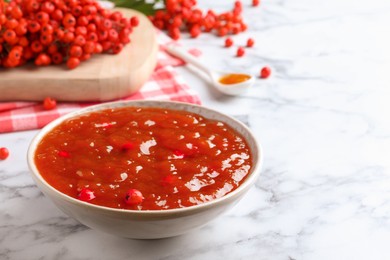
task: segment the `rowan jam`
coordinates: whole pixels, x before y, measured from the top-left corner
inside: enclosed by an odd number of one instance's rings
[[[94,112],[66,120],[44,136],[36,151],[35,161],[39,171],[44,179],[57,190],[70,196],[93,204],[115,208],[138,210],[160,210],[186,207],[204,203],[223,196],[237,188],[244,180],[251,170],[252,166],[251,152],[244,138],[225,123],[208,119],[197,114],[181,111],[158,108],[127,107]]]

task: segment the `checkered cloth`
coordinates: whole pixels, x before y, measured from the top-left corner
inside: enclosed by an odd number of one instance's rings
[[[171,43],[170,39],[162,33],[158,33],[159,50],[157,58],[157,65],[150,78],[139,91],[131,95],[119,100],[166,100],[177,101],[200,104],[200,100],[197,94],[187,85],[183,79],[175,70],[174,66],[183,65],[183,61],[175,58],[166,53],[164,46]],[[98,103],[58,103],[56,108],[52,110],[44,110],[41,102],[0,102],[0,133],[12,132],[16,131],[36,129],[41,128],[53,120],[65,114],[84,107],[96,104]],[[191,53],[196,56],[200,54],[198,50],[190,50]]]

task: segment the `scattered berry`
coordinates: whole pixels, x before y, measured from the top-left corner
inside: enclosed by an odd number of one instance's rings
[[[56,108],[57,102],[56,104],[56,100],[49,97],[46,97],[43,102],[43,106],[45,110],[51,110],[55,108]]]
[[[142,203],[143,199],[144,199],[142,194],[139,190],[135,189],[132,189],[128,190],[125,196],[125,203],[129,205],[137,205]]]
[[[255,42],[254,43],[254,39],[253,38],[249,38],[247,41],[247,47],[253,47]]]
[[[244,56],[245,52],[245,49],[243,47],[239,47],[237,50],[237,54],[236,52],[237,57],[241,57]]]
[[[233,45],[233,40],[229,37],[225,39],[225,47],[229,48],[230,47]]]
[[[269,77],[271,73],[271,71],[270,67],[266,66],[262,68],[260,72],[260,77],[264,79]]]
[[[260,4],[260,0],[252,0],[252,5],[254,6],[258,6]]]
[[[0,150],[0,160],[6,160],[4,159],[8,158],[9,154],[9,150],[5,147],[1,147]]]
[[[81,190],[78,195],[78,199],[82,200],[83,201],[90,201],[97,197],[94,194],[94,192],[86,188],[84,188],[82,189]]]

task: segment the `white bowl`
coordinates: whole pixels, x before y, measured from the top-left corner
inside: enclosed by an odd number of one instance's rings
[[[226,115],[208,108],[201,106],[178,102],[162,101],[127,101],[119,102],[107,103],[89,107],[70,113],[55,120],[42,129],[35,137],[30,144],[28,152],[28,162],[32,176],[37,185],[43,193],[55,203],[55,205],[68,215],[74,218],[88,227],[122,237],[142,239],[152,239],[168,237],[179,235],[200,227],[206,224],[220,215],[230,208],[242,198],[254,183],[260,173],[262,161],[262,154],[260,146],[251,132],[244,124]],[[249,145],[252,153],[253,162],[253,166],[251,171],[243,183],[236,189],[225,196],[203,204],[177,209],[141,211],[110,208],[87,203],[71,197],[58,191],[47,183],[40,174],[34,162],[34,157],[37,146],[45,135],[65,120],[83,114],[91,112],[110,108],[127,107],[127,106],[148,107],[155,107],[186,111],[196,113],[210,119],[217,119],[229,125],[244,137]]]

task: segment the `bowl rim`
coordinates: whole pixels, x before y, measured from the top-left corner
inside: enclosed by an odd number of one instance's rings
[[[260,174],[263,162],[263,150],[260,143],[255,137],[250,128],[240,121],[230,116],[218,111],[201,105],[177,101],[155,100],[128,100],[124,101],[120,101],[108,102],[90,106],[73,111],[62,116],[52,121],[42,128],[33,138],[29,145],[27,153],[27,160],[31,175],[37,184],[38,188],[43,192],[40,187],[39,183],[43,185],[58,196],[72,204],[76,204],[81,207],[115,213],[137,215],[171,215],[179,214],[191,211],[200,211],[234,198],[249,189],[256,180]],[[193,107],[198,108],[221,116],[233,121],[241,127],[247,132],[254,142],[253,147],[257,148],[257,158],[252,160],[256,162],[250,173],[241,185],[231,192],[219,198],[196,205],[180,208],[156,210],[133,210],[107,207],[86,202],[79,200],[59,191],[49,184],[41,175],[35,164],[34,157],[36,149],[43,137],[55,127],[68,119],[92,112],[108,109],[136,106],[143,106],[139,104],[144,104],[143,107],[150,107],[165,108],[173,110],[182,110],[176,106]],[[170,104],[176,107],[165,107],[164,104]],[[190,113],[191,110],[184,110]],[[198,114],[197,112],[192,112]]]

